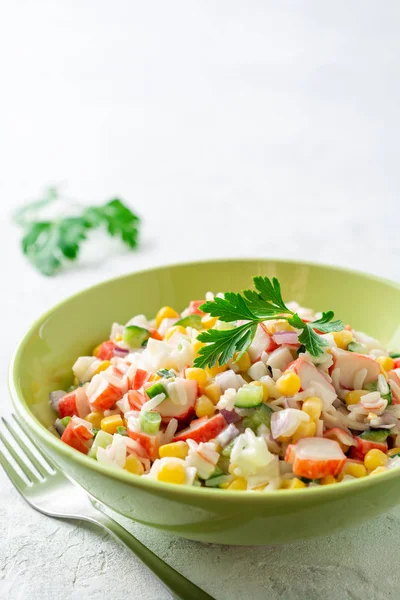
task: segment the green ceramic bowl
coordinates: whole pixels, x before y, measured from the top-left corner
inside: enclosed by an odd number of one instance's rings
[[[400,300],[400,286],[381,279],[345,270],[310,264],[269,260],[231,260],[203,263],[186,264],[147,270],[108,281],[79,293],[56,306],[35,323],[19,345],[12,361],[10,372],[10,387],[15,409],[50,456],[94,497],[126,517],[178,536],[201,541],[228,544],[275,544],[327,534],[376,516],[400,501],[400,470],[337,485],[291,491],[280,491],[264,493],[228,492],[222,490],[179,486],[148,480],[106,467],[67,446],[48,430],[55,417],[49,406],[48,394],[51,390],[63,388],[71,383],[71,366],[79,355],[90,354],[94,346],[107,337],[113,321],[126,322],[133,314],[142,313],[153,316],[161,305],[170,305],[182,310],[192,298],[204,297],[206,290],[223,291],[249,287],[253,275],[277,276],[282,284],[284,299],[295,299],[304,305],[320,309],[333,309],[344,321],[389,343],[396,331],[400,342],[399,314]]]

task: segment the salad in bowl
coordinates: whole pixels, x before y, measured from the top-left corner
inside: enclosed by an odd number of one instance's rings
[[[293,302],[284,303],[278,280],[255,276],[254,288],[238,293],[207,293],[203,300],[194,300],[180,313],[170,306],[161,307],[153,320],[142,314],[133,317],[126,324],[112,323],[109,337],[94,348],[91,356],[79,356],[72,367],[74,382],[70,389],[50,392],[50,402],[57,415],[53,430],[69,446],[99,462],[140,477],[181,485],[253,492],[298,489],[335,484],[358,478],[374,476],[400,465],[400,355],[386,348],[376,339],[335,318],[332,311],[316,313]]]

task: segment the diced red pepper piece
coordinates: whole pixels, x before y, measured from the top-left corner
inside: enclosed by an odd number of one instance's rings
[[[157,329],[153,328],[150,328],[149,330],[151,338],[161,341],[165,338],[159,333]]]
[[[186,441],[187,439],[191,439],[199,443],[202,442],[207,442],[217,437],[222,430],[228,425],[222,414],[217,414],[210,418],[204,417],[192,421],[189,427],[177,433],[177,434],[173,439],[173,441]]]
[[[190,302],[188,310],[189,314],[197,314],[202,316],[206,315],[205,314],[199,307],[205,303],[205,300],[194,300]]]

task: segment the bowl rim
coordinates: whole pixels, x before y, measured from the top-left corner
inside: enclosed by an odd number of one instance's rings
[[[273,257],[254,257],[236,258],[228,257],[165,264],[149,267],[110,278],[83,289],[71,295],[54,305],[34,321],[17,345],[10,362],[8,384],[12,401],[18,415],[23,417],[37,438],[42,439],[56,451],[64,455],[64,457],[96,472],[134,487],[139,487],[154,493],[163,492],[180,499],[204,500],[208,496],[230,503],[238,501],[259,504],[276,501],[285,504],[292,501],[319,499],[340,495],[344,493],[360,491],[382,481],[396,478],[400,472],[396,473],[397,468],[379,474],[371,480],[369,476],[343,482],[339,485],[321,485],[309,488],[292,489],[289,494],[286,489],[264,491],[257,493],[235,490],[235,494],[227,493],[224,489],[195,486],[180,486],[134,475],[124,470],[102,464],[65,444],[40,422],[31,411],[25,400],[18,379],[24,347],[28,344],[33,331],[39,329],[48,318],[67,302],[105,285],[141,274],[154,271],[186,266],[194,268],[212,263],[234,263],[267,262],[314,267],[360,276],[366,279],[385,284],[400,291],[400,283],[369,273],[331,264],[293,259],[281,259]]]

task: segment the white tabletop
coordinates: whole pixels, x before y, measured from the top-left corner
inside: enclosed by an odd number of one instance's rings
[[[147,2],[89,0],[52,2],[18,0],[3,7],[0,23],[1,87],[0,111],[1,207],[0,240],[2,283],[0,296],[2,413],[10,409],[6,384],[7,364],[19,338],[35,318],[65,296],[110,276],[157,264],[210,257],[251,256],[295,257],[349,266],[400,280],[399,191],[398,151],[400,86],[398,72],[400,11],[397,1],[380,1],[238,2],[153,1]],[[220,600],[263,599],[351,600],[399,597],[400,508],[358,528],[324,539],[278,547],[251,548],[208,546],[179,539],[118,519],[168,562]],[[132,554],[93,527],[51,520],[30,510],[0,471],[0,597],[15,600],[92,600],[138,598],[145,600],[166,600],[169,596]],[[66,194],[97,204],[119,194],[144,217],[141,250],[128,254],[117,243],[84,250],[81,263],[53,278],[43,278],[28,265],[19,249],[20,231],[10,224],[12,210],[19,204],[38,195],[46,184],[65,182]]]

